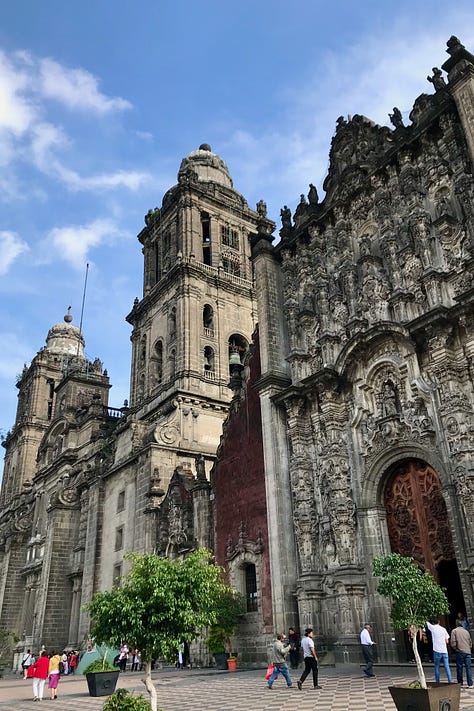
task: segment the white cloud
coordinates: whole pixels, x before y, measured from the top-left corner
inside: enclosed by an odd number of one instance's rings
[[[78,143],[70,138],[64,125],[57,121],[52,107],[48,105],[47,99],[54,99],[77,113],[86,112],[104,117],[131,107],[130,102],[118,97],[110,97],[99,91],[97,78],[83,69],[68,69],[52,59],[40,59],[26,52],[18,52],[8,55],[0,51],[0,167],[11,169],[8,181],[0,180],[5,187],[0,198],[4,201],[23,198],[28,189],[19,185],[18,178],[21,167],[32,165],[43,174],[61,183],[70,191],[111,191],[121,188],[136,191],[151,179],[149,174],[136,170],[124,170],[120,169],[83,175],[71,165]],[[150,139],[144,134],[143,139]]]
[[[29,249],[27,244],[22,240],[14,232],[6,231],[0,231],[0,274],[6,274],[10,266],[19,255]]]
[[[43,245],[45,251],[42,255],[50,261],[57,258],[64,260],[77,269],[83,269],[91,249],[98,246],[107,241],[108,242],[125,235],[112,220],[104,219],[98,219],[88,224],[80,226],[70,226],[59,228],[53,228],[49,233]]]
[[[154,141],[154,137],[152,133],[147,131],[135,130],[135,135],[142,140],[148,142],[152,142]]]
[[[70,146],[70,141],[61,128],[47,123],[42,123],[35,126],[31,133],[31,156],[34,163],[41,172],[62,182],[71,190],[76,192],[83,191],[109,190],[121,187],[136,191],[151,179],[148,174],[137,171],[127,171],[121,170],[113,172],[83,177],[76,171],[66,166],[56,155],[58,151]]]
[[[120,170],[113,173],[105,173],[87,177],[82,177],[75,171],[66,168],[57,162],[55,168],[57,176],[73,191],[86,191],[109,190],[122,187],[135,191],[150,181],[151,178],[149,174],[137,171],[126,171]]]
[[[78,109],[82,111],[92,111],[99,114],[104,114],[131,108],[131,103],[119,97],[109,97],[99,91],[98,86],[98,79],[84,69],[68,69],[52,59],[42,59],[39,64],[40,92],[43,97],[56,100],[71,109]]]
[[[66,147],[69,142],[62,128],[45,122],[35,125],[31,132],[31,141],[30,146],[31,156],[37,168],[41,171],[47,174],[53,174],[57,172],[55,165],[56,163],[54,156],[55,151]]]
[[[24,95],[30,84],[30,78],[21,63],[10,60],[4,53],[0,51],[0,131],[6,131],[15,136],[23,134],[31,125],[37,113],[33,97]]]

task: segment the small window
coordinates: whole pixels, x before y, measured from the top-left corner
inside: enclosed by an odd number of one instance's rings
[[[120,492],[119,492],[117,500],[117,513],[123,511],[125,508],[125,492],[124,490]]]
[[[210,222],[210,215],[206,212],[201,212],[202,237],[203,263],[204,263],[210,266],[211,264],[211,245]]]
[[[121,582],[122,574],[122,565],[120,564],[115,564],[113,570],[113,585],[116,586],[120,586]]]
[[[212,306],[208,304],[205,304],[203,310],[203,325],[204,329],[207,329],[213,331],[214,329],[214,314]]]
[[[247,612],[253,612],[257,611],[258,607],[257,600],[257,591],[256,568],[254,564],[248,564],[245,568],[245,576],[246,598],[246,602]]]
[[[221,240],[223,245],[231,248],[237,250],[239,249],[239,234],[237,229],[228,225],[221,225]]]
[[[241,277],[241,271],[240,264],[238,260],[228,256],[223,256],[222,261],[223,268],[226,273],[236,276]]]
[[[122,549],[123,547],[124,531],[124,527],[123,526],[116,528],[115,537],[115,550],[117,551]]]
[[[215,368],[214,352],[212,348],[207,345],[204,349],[204,360],[203,365],[205,371],[214,372]]]

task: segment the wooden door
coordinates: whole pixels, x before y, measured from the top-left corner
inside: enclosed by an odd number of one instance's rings
[[[408,556],[412,556],[423,568],[429,570],[440,584],[439,567],[443,561],[454,561],[455,555],[445,502],[442,495],[439,477],[427,463],[421,460],[411,459],[398,463],[391,474],[385,491],[384,502],[387,514],[387,524],[392,551]]]

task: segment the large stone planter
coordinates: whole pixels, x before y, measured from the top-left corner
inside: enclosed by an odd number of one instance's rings
[[[115,689],[119,675],[119,671],[105,671],[103,672],[95,672],[86,674],[86,678],[90,696],[94,697],[111,695],[115,690]]]
[[[428,689],[394,686],[388,688],[398,711],[459,711],[460,699],[460,684],[439,683],[428,685]]]
[[[216,665],[217,670],[227,670],[227,660],[229,656],[229,653],[221,652],[223,653],[214,653],[214,657]]]

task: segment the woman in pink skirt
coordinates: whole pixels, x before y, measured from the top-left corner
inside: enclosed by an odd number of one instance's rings
[[[59,681],[60,675],[60,670],[59,666],[61,661],[61,656],[54,651],[53,650],[51,657],[49,661],[49,667],[48,672],[49,676],[48,687],[50,690],[51,700],[55,700],[57,697],[57,689]]]

